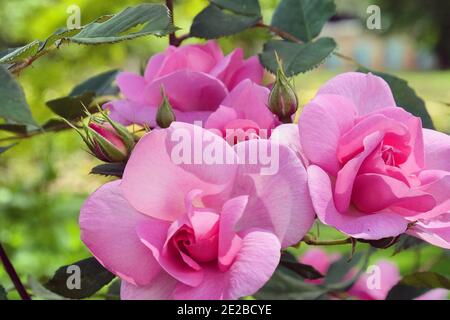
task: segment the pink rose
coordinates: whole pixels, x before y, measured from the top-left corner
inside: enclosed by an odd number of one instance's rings
[[[205,124],[205,128],[218,130],[220,135],[226,139],[231,144],[258,137],[265,138],[269,138],[272,131],[280,122],[267,106],[270,91],[265,87],[259,85],[247,79],[239,83],[230,93],[221,104],[219,108],[209,116]]]
[[[225,57],[216,41],[210,41],[205,44],[188,45],[177,48],[172,46],[168,47],[165,52],[156,54],[149,60],[144,76],[124,71],[117,76],[117,83],[125,99],[104,104],[104,108],[109,109],[111,118],[125,125],[135,124],[146,124],[152,127],[156,126],[155,118],[157,109],[162,100],[161,87],[163,87],[173,108],[177,121],[192,123],[195,120],[205,121],[211,113],[217,109],[230,90],[237,86],[242,80],[249,79],[257,83],[261,83],[263,75],[263,69],[256,56],[243,60],[243,50],[238,48]]]
[[[376,270],[369,273],[362,273],[352,287],[348,290],[348,294],[352,297],[362,300],[385,300],[390,290],[401,280],[401,276],[396,265],[389,261],[381,260],[372,266],[371,270]],[[330,255],[319,249],[313,249],[308,251],[299,258],[299,263],[307,264],[312,266],[324,275],[327,273],[331,264],[340,259],[340,255],[336,253]],[[445,300],[448,295],[448,290],[442,289],[435,289],[427,292],[414,299],[417,300]],[[356,274],[357,270],[350,270],[344,279],[350,279]],[[374,281],[371,277],[379,276],[379,282]],[[319,284],[323,282],[322,278],[314,281]]]
[[[432,130],[422,129],[421,120],[396,105],[388,84],[382,78],[369,74],[352,72],[339,75],[328,82],[320,89],[317,95],[304,109],[299,120],[300,143],[292,143],[299,156],[308,166],[308,184],[313,205],[319,219],[325,224],[330,225],[350,236],[369,240],[398,236],[406,231],[431,243],[446,248],[450,248],[450,221],[448,213],[450,209],[450,136]],[[287,134],[292,127],[278,129]]]
[[[81,210],[80,221],[82,239],[93,254],[105,267],[122,279],[121,299],[234,299],[255,293],[270,277],[279,263],[280,250],[299,241],[310,228],[314,219],[313,209],[307,194],[306,171],[291,149],[269,140],[251,140],[237,144],[233,147],[220,137],[200,127],[184,123],[175,122],[167,129],[156,129],[145,135],[137,144],[128,162],[122,179],[105,184],[88,198]],[[278,156],[279,168],[275,174],[268,175],[261,173],[267,162],[255,157],[251,151],[260,150]],[[227,162],[207,158],[213,154],[222,156]]]

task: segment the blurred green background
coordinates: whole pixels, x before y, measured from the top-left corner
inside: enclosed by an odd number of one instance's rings
[[[99,163],[85,152],[80,138],[72,131],[65,132],[47,134],[24,140],[0,157],[0,238],[19,272],[24,278],[30,274],[37,278],[50,275],[60,266],[90,256],[79,237],[79,231],[77,222],[79,209],[87,195],[108,179],[89,175],[89,170]],[[24,89],[34,117],[41,123],[51,117],[51,112],[45,107],[45,101],[67,95],[73,86],[95,74],[115,68],[138,71],[151,55],[166,48],[168,40],[163,38],[147,37],[111,45],[90,47],[73,44],[66,46],[35,62],[33,66],[22,72],[18,79]],[[44,39],[58,28],[65,26],[68,15],[67,8],[73,4],[80,6],[82,24],[86,24],[101,15],[118,12],[127,6],[137,4],[144,1],[32,0],[11,1],[0,0],[0,50],[25,44],[35,39]],[[427,71],[395,70],[393,73],[409,81],[419,96],[425,99],[430,113],[438,129],[450,132],[450,108],[441,102],[450,102],[450,71],[431,70]],[[392,258],[398,263],[403,274],[420,268],[434,270],[448,274],[450,264],[443,250],[427,246],[420,250],[404,252]],[[318,69],[298,77],[295,82],[303,105],[313,97],[319,86],[339,72],[345,71],[348,67],[334,69]],[[238,45],[244,47],[248,56],[259,52],[264,41],[268,36],[264,30],[253,29],[240,35],[219,40],[226,54]],[[207,4],[206,0],[175,1],[175,24],[183,29],[180,34],[188,30],[193,17]],[[350,14],[364,17],[367,4],[363,1],[337,0],[339,11],[342,15]],[[267,23],[278,1],[262,0],[264,18]],[[321,237],[327,239],[340,236],[335,232],[321,226]],[[11,285],[4,271],[0,267],[0,283],[10,289]],[[374,259],[392,256],[392,249],[378,251]],[[349,251],[348,246],[326,248],[330,250]],[[0,132],[0,140],[9,135]],[[428,42],[417,44],[431,47]]]

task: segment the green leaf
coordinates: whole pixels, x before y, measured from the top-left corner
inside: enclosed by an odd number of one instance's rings
[[[95,97],[95,92],[87,92],[83,94],[78,96],[70,96],[47,101],[46,104],[54,113],[68,120],[75,120],[81,118],[85,116],[85,112],[84,105],[87,109]]]
[[[405,250],[411,249],[412,248],[417,247],[425,243],[424,241],[418,238],[404,234],[400,236],[400,237],[394,248],[394,252],[393,255],[395,255]]]
[[[282,0],[276,9],[272,19],[271,25],[293,35],[304,42],[308,42],[310,41],[319,35],[324,25],[336,12],[336,8],[334,0]]]
[[[386,300],[411,300],[421,295],[427,291],[433,289],[441,288],[449,290],[450,288],[450,279],[442,275],[432,272],[419,272],[404,277],[401,281],[392,288],[388,294]]]
[[[91,169],[91,174],[95,174],[107,176],[113,176],[121,178],[123,174],[125,168],[125,164],[123,163],[104,163],[106,164],[101,164]]]
[[[190,35],[196,37],[207,39],[213,39],[238,33],[256,25],[261,19],[261,15],[245,15],[234,12],[230,10],[224,10],[213,4],[211,4],[203,10],[195,17],[190,30]]]
[[[67,299],[57,294],[52,292],[44,287],[41,283],[34,278],[30,276],[28,278],[28,284],[32,291],[34,296],[35,297],[46,300],[67,300]]]
[[[117,86],[113,85],[119,70],[112,70],[105,72],[92,77],[73,88],[69,96],[76,96],[81,95],[87,92],[95,92],[97,96],[108,95],[116,95],[119,91]]]
[[[349,271],[353,268],[358,264],[362,257],[362,253],[356,253],[349,262],[348,257],[343,257],[337,261],[331,264],[329,268],[326,276],[324,282],[325,285],[328,286],[337,284],[343,281],[345,276],[349,273]]]
[[[103,267],[95,258],[91,257],[80,261],[68,266],[64,266],[58,269],[52,279],[45,284],[45,287],[52,292],[66,298],[75,299],[80,299],[89,297],[98,291],[113,280],[115,276]],[[79,274],[81,278],[80,288],[69,288],[68,283],[71,283],[71,278],[77,273],[67,268],[72,266],[77,266],[80,272]]]
[[[323,278],[324,276],[312,266],[300,263],[290,254],[285,252],[281,254],[280,264],[283,266],[287,268],[296,273],[305,279],[309,279],[311,280]]]
[[[22,47],[10,50],[10,52],[0,58],[0,64],[9,64],[24,60],[25,59],[35,55],[38,51],[40,46],[40,42],[37,40],[34,41]]]
[[[210,2],[214,4],[223,9],[226,9],[238,14],[256,16],[261,16],[261,10],[260,5],[258,0],[244,0],[246,1],[238,0],[210,0]]]
[[[7,293],[5,289],[1,284],[0,287],[0,300],[8,300],[7,295]]]
[[[114,84],[115,79],[119,71],[117,70],[111,70],[92,77],[73,88],[69,96],[47,101],[47,106],[56,114],[68,120],[75,120],[85,116],[85,112],[84,105],[90,111],[95,111],[97,107],[95,106],[90,106],[94,100],[96,98],[100,96],[114,95],[118,93],[118,88]]]
[[[41,51],[47,49],[53,45],[59,46],[60,43],[62,39],[63,40],[68,38],[74,36],[79,33],[82,29],[71,29],[61,28],[63,29],[59,29],[56,31],[43,42],[42,43],[39,49],[39,51]]]
[[[260,55],[260,60],[264,67],[272,73],[276,73],[278,66],[275,53],[276,52],[281,59],[283,64],[283,68],[287,76],[293,76],[297,74],[306,72],[320,65],[325,59],[331,55],[336,48],[336,42],[330,38],[321,38],[316,41],[304,44],[294,43],[283,40],[274,40],[267,42],[264,46],[264,51]]]
[[[278,267],[277,269],[269,281],[254,295],[257,299],[272,300],[308,300],[317,299],[327,293],[327,289],[320,286],[316,286],[308,283],[305,283],[303,278],[299,277],[296,273],[283,267]]]
[[[110,15],[101,17],[95,21],[85,26],[80,32],[73,36],[68,38],[69,41],[82,44],[95,44],[112,43],[120,41],[132,39],[143,36],[149,35],[164,36],[177,29],[172,26],[169,13],[166,6],[159,4],[149,4],[145,3],[134,7],[130,7],[115,15]],[[137,26],[139,26],[139,30],[135,31]]]
[[[361,68],[357,71],[361,72],[368,73],[370,72],[384,79],[389,85],[393,93],[396,102],[398,106],[402,107],[409,112],[416,116],[421,118],[423,127],[431,129],[435,129],[431,118],[426,108],[425,102],[419,97],[417,95],[413,89],[408,85],[407,81],[392,75],[385,73],[372,71],[365,68]]]
[[[14,146],[16,144],[10,144],[12,145],[4,146],[5,147],[0,146],[0,154],[4,153],[5,152]]]
[[[26,101],[24,93],[19,85],[12,76],[4,67],[0,66],[0,116],[8,121],[18,124],[28,124],[37,127],[37,125],[32,117],[29,107]]]

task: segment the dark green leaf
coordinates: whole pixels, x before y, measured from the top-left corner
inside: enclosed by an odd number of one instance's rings
[[[0,117],[17,124],[27,124],[33,126],[37,126],[32,116],[24,94],[20,86],[13,77],[4,67],[0,66]]]
[[[394,255],[400,253],[401,251],[416,247],[421,245],[424,244],[424,241],[418,238],[404,234],[402,235],[401,235],[398,241],[395,246],[394,251]]]
[[[345,276],[349,273],[350,270],[356,266],[361,259],[362,255],[361,253],[356,253],[349,262],[348,257],[343,257],[337,261],[331,264],[324,281],[325,285],[328,286],[337,284],[343,281]]]
[[[60,119],[50,119],[42,125],[42,129],[43,127],[44,131],[51,132],[57,132],[62,130],[71,128],[66,122]]]
[[[384,238],[376,240],[369,240],[359,239],[358,241],[363,243],[367,243],[371,245],[372,247],[380,249],[386,249],[392,246],[397,243],[397,242],[399,238],[398,236],[396,237],[392,237]]]
[[[107,300],[120,300],[120,296],[121,280],[118,278],[117,278],[109,285],[107,293]]]
[[[65,300],[67,299],[57,294],[52,292],[44,287],[40,282],[33,278],[33,277],[29,276],[28,279],[28,284],[31,289],[33,294],[35,298],[38,298],[46,300]]]
[[[432,272],[419,272],[404,277],[401,281],[392,288],[388,294],[386,300],[411,300],[416,298],[424,293],[429,290],[434,289],[441,288],[446,289],[450,289],[450,280],[446,277],[442,275]]]
[[[119,71],[120,70],[112,70],[97,75],[92,77],[73,88],[69,96],[76,96],[81,95],[87,92],[95,92],[97,96],[108,95],[114,95],[118,93],[118,88],[113,84]]]
[[[258,0],[244,0],[246,1],[238,0],[209,0],[218,6],[218,7],[232,11],[232,12],[244,15],[261,16],[261,10],[260,5]]]
[[[213,39],[238,33],[257,24],[261,20],[260,16],[238,14],[231,11],[224,10],[213,4],[211,4],[203,10],[195,17],[190,30],[190,35],[201,38],[208,39]]]
[[[318,36],[327,20],[334,15],[336,11],[336,7],[333,0],[282,0],[278,6],[273,16],[271,25],[293,35],[304,42],[308,42]]]
[[[56,99],[46,102],[47,106],[56,114],[68,120],[75,120],[85,116],[85,106],[90,111],[94,112],[98,109],[96,105],[91,105],[95,98],[101,96],[114,95],[118,93],[118,88],[113,84],[119,70],[111,70],[92,77],[78,85],[72,90],[69,96]]]
[[[98,291],[113,280],[115,276],[103,267],[95,258],[91,257],[92,258],[85,259],[70,265],[59,268],[51,280],[44,285],[49,290],[63,297],[73,299],[80,299],[89,297]],[[70,277],[75,274],[68,267],[75,266],[79,267],[81,279],[80,289],[75,288],[70,289],[67,284],[71,281]]]
[[[51,100],[46,103],[49,108],[56,114],[68,120],[73,120],[81,118],[85,116],[85,111],[84,107],[89,108],[89,106],[95,97],[95,92],[87,92],[79,96],[70,96],[62,98]]]
[[[305,283],[303,278],[299,277],[297,274],[290,270],[279,266],[269,281],[254,295],[257,299],[272,300],[278,300],[282,299],[291,300],[306,300],[317,299],[327,293],[327,289],[320,286],[316,286],[311,284]]]
[[[109,176],[122,177],[125,168],[125,164],[123,163],[105,163],[92,168],[91,173],[92,174],[96,174],[100,175]]]
[[[311,280],[323,278],[324,276],[312,266],[300,263],[294,258],[291,254],[284,252],[281,257],[280,264],[296,273],[302,277],[306,279],[310,279]]]
[[[332,54],[336,47],[336,44],[334,40],[330,38],[321,38],[316,41],[305,44],[294,43],[283,40],[274,40],[270,41],[264,45],[264,51],[260,55],[260,60],[264,67],[273,73],[276,73],[278,66],[275,53],[276,52],[281,59],[283,64],[283,67],[287,76],[293,76],[297,74],[306,72],[320,65],[328,57]]]
[[[423,127],[431,129],[434,129],[434,126],[430,116],[426,108],[425,102],[421,98],[417,96],[414,90],[410,87],[406,81],[402,79],[392,75],[385,73],[372,71],[368,69],[364,68],[360,68],[358,71],[366,73],[370,72],[384,79],[389,85],[393,93],[396,102],[398,106],[402,107],[409,112],[416,116],[421,118]]]
[[[73,36],[68,38],[69,41],[84,44],[95,44],[112,43],[120,41],[132,39],[143,36],[150,35],[164,36],[175,30],[171,23],[169,13],[166,6],[159,4],[149,4],[145,3],[134,7],[130,7],[115,15],[104,16],[85,26],[80,32]],[[138,25],[140,29],[136,31]]]
[[[0,287],[0,300],[8,300],[7,295],[7,293],[5,289],[1,284]]]

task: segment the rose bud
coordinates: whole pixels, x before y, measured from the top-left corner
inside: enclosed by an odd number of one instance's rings
[[[135,144],[133,135],[123,126],[111,120],[105,113],[101,112],[101,117],[90,116],[88,124],[83,123],[84,135],[79,129],[75,128],[82,138],[88,147],[92,155],[105,162],[125,162],[128,158]]]
[[[298,99],[294,87],[286,76],[284,72],[280,62],[277,57],[278,62],[279,66],[277,72],[276,80],[271,90],[269,97],[269,109],[284,123],[292,123],[292,116],[296,113],[298,106]]]
[[[172,122],[176,120],[175,113],[174,115],[173,109],[168,100],[163,89],[162,88],[161,92],[163,99],[158,109],[156,117],[156,121],[159,127],[164,128],[168,128]]]

